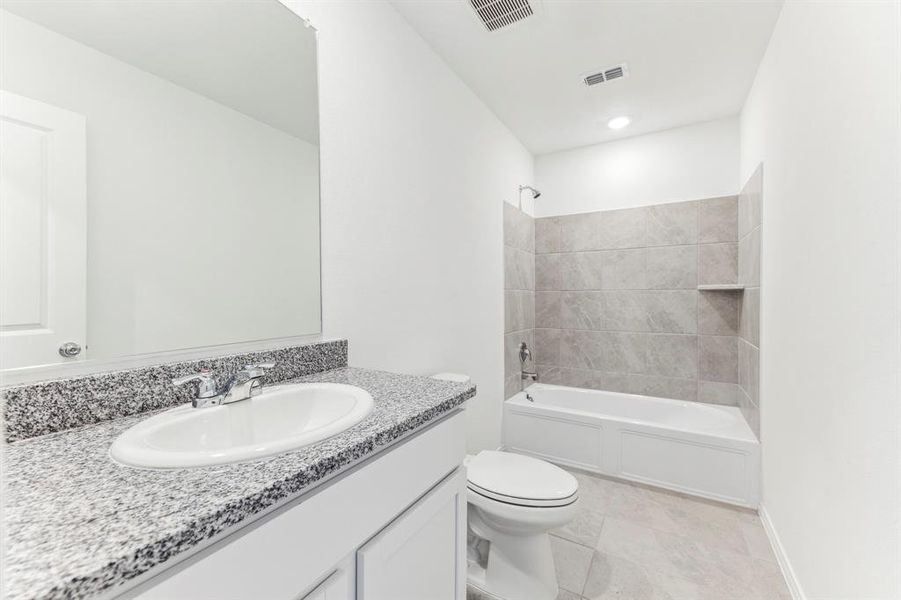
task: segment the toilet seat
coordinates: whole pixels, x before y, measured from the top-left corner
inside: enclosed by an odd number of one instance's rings
[[[492,500],[521,507],[532,508],[550,508],[566,506],[579,500],[577,494],[558,500],[540,500],[525,498],[510,497],[495,493],[484,489],[469,482],[468,488],[471,492]]]
[[[575,502],[578,498],[578,482],[572,475],[556,466],[541,460],[517,454],[493,451],[484,451],[466,461],[468,480],[468,487],[472,492],[495,501],[522,507],[549,508],[566,506]]]

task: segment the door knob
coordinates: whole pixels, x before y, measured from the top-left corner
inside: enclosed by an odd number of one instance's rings
[[[80,345],[74,342],[66,342],[59,347],[59,353],[62,357],[67,358],[72,358],[78,356],[81,352],[82,349]]]

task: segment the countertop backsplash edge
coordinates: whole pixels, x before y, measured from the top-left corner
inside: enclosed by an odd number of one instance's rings
[[[3,398],[2,411],[4,427],[3,438],[7,443],[93,424],[116,418],[133,415],[190,402],[196,393],[196,384],[177,388],[171,384],[172,379],[207,368],[222,376],[228,376],[248,364],[272,362],[277,364],[266,376],[267,383],[276,383],[315,373],[348,366],[348,341],[343,339],[227,355],[173,362],[17,385],[0,389]]]

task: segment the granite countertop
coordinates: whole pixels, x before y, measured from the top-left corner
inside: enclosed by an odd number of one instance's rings
[[[371,456],[395,440],[451,411],[476,394],[473,386],[418,377],[344,367],[291,380],[345,383],[367,389],[374,399],[373,413],[351,429],[311,446],[253,462],[178,470],[142,470],[119,465],[108,457],[109,446],[120,433],[157,411],[7,444],[3,456],[5,551],[4,591],[8,600],[90,597],[140,575],[269,508],[288,501],[356,461]]]

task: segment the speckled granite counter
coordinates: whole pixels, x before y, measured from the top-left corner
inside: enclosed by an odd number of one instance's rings
[[[368,390],[375,402],[373,412],[358,425],[334,437],[299,450],[248,463],[169,471],[141,470],[118,465],[107,456],[110,443],[124,430],[153,413],[147,413],[8,444],[3,458],[6,549],[4,586],[8,600],[40,598],[87,598],[144,573],[265,510],[308,491],[320,481],[360,459],[367,458],[395,440],[449,412],[475,394],[475,387],[425,378],[350,368],[341,368],[295,379],[352,384]]]

